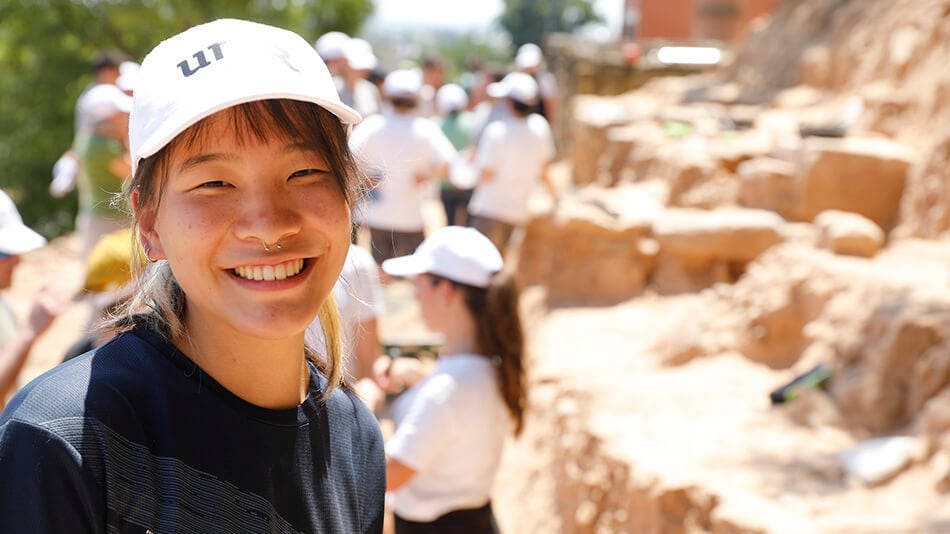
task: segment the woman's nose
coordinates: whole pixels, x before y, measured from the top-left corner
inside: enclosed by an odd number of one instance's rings
[[[301,228],[301,215],[294,200],[286,194],[277,192],[268,192],[248,195],[241,199],[241,206],[235,206],[242,214],[236,226],[235,231],[237,237],[243,240],[260,241],[266,244],[275,244],[279,241],[299,232]]]

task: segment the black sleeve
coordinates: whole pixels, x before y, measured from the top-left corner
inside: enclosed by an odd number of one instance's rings
[[[383,528],[386,478],[384,443],[378,422],[369,410],[356,396],[352,394],[351,399],[354,404],[362,456],[353,460],[361,463],[362,471],[361,483],[359,487],[362,512],[361,522],[364,533],[381,533]]]
[[[44,429],[22,421],[9,420],[0,427],[0,532],[56,533],[101,533],[105,518],[96,519],[94,482],[82,467],[82,459],[77,450],[60,437]]]

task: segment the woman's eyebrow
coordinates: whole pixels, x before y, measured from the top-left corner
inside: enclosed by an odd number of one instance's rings
[[[205,153],[192,156],[186,159],[179,166],[177,170],[178,173],[182,173],[194,167],[208,162],[217,161],[233,161],[237,159],[235,155],[222,153]]]
[[[284,146],[283,151],[286,154],[294,152],[301,152],[317,154],[322,156],[319,150],[318,150],[311,144],[300,142],[295,143],[289,143]]]

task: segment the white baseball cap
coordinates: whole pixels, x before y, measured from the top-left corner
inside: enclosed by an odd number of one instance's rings
[[[314,47],[317,52],[324,61],[331,61],[345,59],[345,46],[350,39],[348,35],[342,32],[336,31],[331,31],[321,36],[316,42]]]
[[[515,59],[516,67],[520,69],[528,69],[540,66],[543,56],[542,52],[539,46],[533,43],[527,43],[519,47]]]
[[[130,120],[130,149],[133,175],[140,160],[153,155],[188,127],[217,112],[239,104],[266,99],[289,99],[314,103],[333,113],[345,124],[355,124],[361,120],[360,114],[341,102],[332,78],[323,60],[305,40],[293,32],[253,22],[231,19],[222,19],[194,27],[162,42],[146,56],[139,71]]]
[[[28,227],[24,225],[21,217],[12,200],[5,192],[0,191],[0,253],[11,255],[19,255],[40,248],[46,244],[46,239]]]
[[[125,61],[119,65],[119,70],[120,74],[116,81],[116,85],[123,91],[133,92],[137,81],[138,73],[141,65],[133,61]]]
[[[436,107],[439,112],[444,114],[454,111],[459,111],[465,109],[468,104],[468,97],[464,89],[459,84],[446,84],[440,87],[436,95]]]
[[[382,267],[385,272],[394,276],[412,276],[426,273],[436,275],[460,283],[481,288],[488,288],[494,274],[501,270],[503,266],[502,256],[488,238],[473,228],[454,226],[447,226],[435,231],[423,241],[412,255],[393,258],[383,262]]]
[[[344,46],[344,55],[350,68],[357,70],[369,70],[373,69],[378,65],[378,61],[369,42],[360,38],[351,38]]]
[[[118,113],[129,113],[132,108],[132,98],[115,85],[111,84],[97,84],[92,87],[81,96],[78,106],[89,124],[95,124],[103,121]]]
[[[422,87],[422,81],[419,72],[406,69],[397,69],[388,74],[384,80],[383,87],[383,92],[387,97],[396,98],[417,98]]]
[[[505,76],[502,81],[490,84],[487,89],[488,94],[495,98],[510,98],[524,104],[531,105],[537,103],[539,91],[538,85],[534,78],[528,74],[521,72],[512,72]]]

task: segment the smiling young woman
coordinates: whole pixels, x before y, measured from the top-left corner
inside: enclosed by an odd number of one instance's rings
[[[385,461],[380,433],[374,418],[349,389],[340,387],[342,361],[335,306],[330,296],[349,249],[350,209],[358,195],[359,175],[347,145],[347,129],[360,115],[341,103],[325,65],[305,40],[290,32],[245,21],[223,20],[195,27],[158,45],[143,61],[129,126],[133,173],[130,191],[136,233],[150,265],[125,313],[115,319],[122,332],[113,341],[38,378],[18,393],[0,419],[0,532],[102,532],[111,531],[198,532],[379,532],[382,526]],[[326,354],[318,354],[304,344],[304,331],[318,314],[325,329]]]

